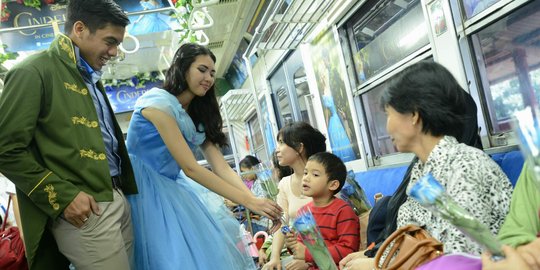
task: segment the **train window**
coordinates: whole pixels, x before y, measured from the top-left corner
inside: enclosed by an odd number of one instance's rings
[[[412,0],[387,1],[371,1],[358,10],[346,26],[355,70],[357,85],[360,85],[376,75],[380,73],[429,43],[427,28],[424,18],[420,1]]]
[[[489,112],[490,131],[492,135],[511,130],[510,122],[512,116],[515,112],[539,101],[540,93],[540,1],[533,1],[529,4],[524,6],[507,16],[484,28],[471,36],[472,44],[476,57],[478,69],[486,106]]]
[[[296,95],[296,99],[297,99],[301,115],[301,121],[306,122],[315,127],[316,127],[316,124],[314,112],[311,96],[309,89],[305,72],[305,69],[302,65],[294,74],[294,83]]]
[[[247,127],[248,133],[250,137],[248,142],[251,144],[251,152],[253,153],[262,160],[267,160],[267,156],[266,154],[263,136],[257,115],[255,114],[252,118],[247,121]]]
[[[471,18],[477,14],[491,6],[496,3],[500,1],[501,0],[463,0],[463,7],[467,18]]]
[[[363,105],[368,123],[369,135],[371,142],[373,154],[379,157],[398,152],[394,146],[386,130],[386,116],[384,112],[380,107],[380,97],[387,83],[385,82],[361,96],[362,104]]]

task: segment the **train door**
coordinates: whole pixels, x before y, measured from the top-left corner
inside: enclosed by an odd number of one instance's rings
[[[305,70],[300,51],[296,50],[289,55],[275,70],[269,78],[270,89],[272,94],[278,127],[278,129],[289,123],[297,121],[303,121],[315,126],[316,125],[311,97],[307,81]]]

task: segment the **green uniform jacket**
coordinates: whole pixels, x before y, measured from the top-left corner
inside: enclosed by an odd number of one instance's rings
[[[540,232],[540,191],[535,182],[535,177],[530,167],[530,164],[525,163],[516,185],[513,193],[509,212],[504,223],[499,232],[498,236],[501,241],[505,244],[516,247],[522,245],[527,244],[535,240]]]
[[[103,140],[95,107],[90,94],[77,67],[73,42],[66,35],[58,35],[48,50],[31,56],[10,70],[6,77],[3,93],[0,97],[0,171],[16,185],[20,208],[28,261],[31,269],[66,269],[69,263],[59,252],[53,237],[47,228],[47,223],[57,218],[81,190],[89,194],[99,202],[113,200],[112,183]],[[134,177],[120,127],[114,118],[115,135],[119,142],[123,189],[125,194],[138,193]],[[102,84],[98,83],[99,90],[105,93]],[[111,107],[107,100],[108,109],[113,114]]]

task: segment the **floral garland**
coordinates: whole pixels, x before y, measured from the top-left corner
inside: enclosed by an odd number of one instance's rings
[[[118,88],[122,86],[125,86],[139,88],[144,88],[147,83],[160,81],[160,75],[156,70],[151,72],[139,73],[130,78],[124,79],[104,79],[103,82],[104,87],[110,92],[113,88]]]
[[[195,42],[199,41],[199,40],[192,30],[189,29],[189,20],[190,16],[193,11],[193,4],[192,0],[172,0],[173,4],[175,4],[175,9],[178,11],[171,15],[172,18],[176,18],[180,23],[181,28],[174,31],[180,34],[180,38],[179,39],[179,43],[188,42]]]

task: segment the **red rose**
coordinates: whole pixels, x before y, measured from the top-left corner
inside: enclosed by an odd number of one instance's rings
[[[55,3],[55,0],[44,0],[42,1],[46,4],[50,4],[48,5],[53,4]]]

